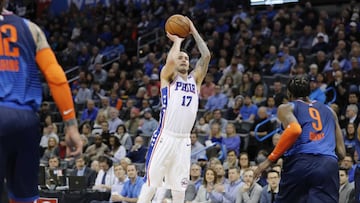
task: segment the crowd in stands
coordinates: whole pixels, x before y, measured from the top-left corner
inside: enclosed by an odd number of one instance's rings
[[[179,13],[190,17],[207,43],[212,55],[208,73],[202,86],[199,115],[191,137],[193,153],[190,180],[186,198],[187,202],[250,202],[270,202],[276,194],[281,171],[281,160],[258,181],[254,180],[254,167],[265,159],[279,139],[279,133],[261,143],[257,138],[262,137],[279,127],[276,119],[276,110],[279,105],[287,102],[286,85],[288,77],[299,74],[308,74],[311,82],[311,98],[328,104],[337,112],[343,133],[348,155],[341,163],[340,173],[349,178],[340,179],[341,184],[350,184],[353,180],[354,168],[359,158],[354,149],[359,122],[360,48],[360,5],[355,1],[334,10],[311,6],[311,2],[261,7],[250,7],[239,0],[219,0],[173,1],[153,0],[129,1],[113,1],[110,7],[96,6],[79,11],[73,6],[69,11],[58,16],[43,15],[33,19],[44,31],[60,63],[65,70],[79,66],[78,78],[70,83],[77,112],[84,145],[84,156],[77,160],[67,159],[61,119],[48,92],[44,91],[44,100],[39,113],[43,126],[40,146],[42,150],[41,163],[52,168],[68,169],[67,174],[88,175],[88,187],[104,191],[119,190],[127,180],[141,188],[134,170],[139,176],[143,176],[147,144],[158,124],[159,111],[161,107],[159,75],[171,43],[164,35],[157,43],[145,45],[137,54],[137,38],[158,28],[163,29],[166,20],[171,14]],[[183,48],[189,53],[191,69],[199,57],[199,52],[194,45],[194,40],[190,37],[183,42]],[[135,198],[139,191],[122,190],[114,199],[120,201],[122,197]],[[275,118],[256,129],[256,125],[269,118]],[[165,199],[171,202],[171,193],[165,192]],[[57,165],[52,166],[53,159],[57,159]]]

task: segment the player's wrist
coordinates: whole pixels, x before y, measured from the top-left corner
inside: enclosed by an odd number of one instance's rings
[[[67,127],[74,126],[78,126],[78,123],[76,119],[74,118],[75,119],[71,119],[64,121],[65,126]]]

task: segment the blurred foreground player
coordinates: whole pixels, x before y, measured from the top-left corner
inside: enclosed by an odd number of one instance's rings
[[[310,86],[308,76],[300,75],[291,79],[287,85],[289,98],[292,102],[288,104],[283,104],[279,106],[277,115],[285,129],[278,143],[275,148],[265,161],[261,163],[255,173],[258,178],[262,172],[283,155],[284,155],[284,161],[279,188],[279,192],[275,202],[279,203],[298,202],[337,203],[339,198],[339,184],[338,159],[343,159],[345,155],[345,148],[340,127],[339,128],[338,119],[336,115],[330,107],[320,102],[314,101],[310,101],[309,97],[310,91]]]
[[[33,23],[25,19],[19,17],[4,9],[5,0],[0,0],[0,8],[2,12],[0,16],[0,131],[0,195],[2,192],[2,188],[5,178],[10,203],[27,203],[34,202],[38,197],[39,142],[41,137],[40,130],[40,124],[37,112],[40,106],[42,98],[42,86],[39,73],[39,69],[43,73],[51,91],[52,96],[60,111],[66,127],[67,156],[78,156],[81,152],[82,146],[75,117],[75,111],[68,83],[64,73],[57,61],[52,50],[50,48],[43,33],[39,27]]]

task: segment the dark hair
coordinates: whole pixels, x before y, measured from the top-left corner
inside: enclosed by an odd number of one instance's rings
[[[124,133],[128,132],[127,131],[126,126],[123,124],[119,124],[116,129],[116,133],[117,133],[119,128],[122,127],[124,129]]]
[[[268,171],[266,176],[269,176],[267,175],[271,173],[275,173],[279,176],[277,177],[280,177],[280,173],[277,171],[272,169]]]
[[[343,167],[339,167],[339,171],[345,171],[345,174],[348,175],[349,170]]]
[[[301,97],[305,97],[309,96],[310,92],[309,78],[307,76],[303,75],[298,75],[289,80],[289,81],[287,86],[289,91],[293,97],[297,98]]]
[[[112,161],[111,159],[106,156],[100,156],[98,159],[99,163],[108,163],[106,164],[110,167],[108,168],[112,167],[113,162]]]

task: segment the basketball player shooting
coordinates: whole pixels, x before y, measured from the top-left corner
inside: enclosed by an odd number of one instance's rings
[[[190,169],[190,160],[191,152],[190,133],[195,121],[198,109],[199,91],[203,80],[207,72],[210,59],[210,53],[206,44],[198,32],[190,19],[186,17],[189,23],[190,33],[194,38],[197,46],[201,54],[201,58],[198,61],[194,70],[188,75],[189,65],[189,56],[184,52],[180,51],[181,44],[184,39],[167,32],[167,36],[173,43],[167,57],[166,63],[161,72],[161,87],[162,109],[161,109],[159,126],[152,136],[146,162],[146,174],[144,178],[145,182],[142,189],[137,203],[149,203],[154,195],[156,188],[163,186],[171,190],[174,203],[183,203],[185,196],[185,190],[187,186]]]

